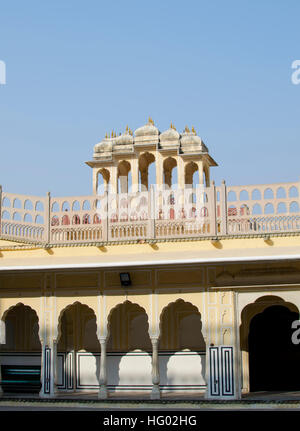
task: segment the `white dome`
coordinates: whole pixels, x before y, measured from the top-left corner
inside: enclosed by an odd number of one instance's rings
[[[159,135],[159,131],[154,125],[153,121],[152,120],[148,120],[150,121],[145,125],[135,130],[135,135],[136,137],[143,136],[155,136]]]
[[[106,139],[103,140],[99,143],[94,146],[94,152],[97,153],[108,152],[112,151],[112,144],[113,144],[111,139],[104,138]]]
[[[133,144],[133,136],[131,135],[127,132],[123,133],[125,134],[122,134],[115,139],[116,146],[117,145],[128,145]]]
[[[160,140],[164,141],[173,140],[178,140],[180,138],[180,134],[174,129],[173,128],[169,128],[169,129],[160,134]]]

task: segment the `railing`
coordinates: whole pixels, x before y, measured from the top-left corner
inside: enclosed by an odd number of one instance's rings
[[[0,188],[0,202],[1,220],[0,231],[2,239],[42,244],[98,243],[119,241],[154,240],[173,238],[231,236],[291,232],[300,231],[299,194],[300,183],[287,183],[245,186],[227,186],[224,181],[221,186],[203,187],[158,191],[151,187],[150,191],[115,195],[106,193],[100,196],[63,197],[55,198],[49,194],[45,197],[19,195],[3,192]]]

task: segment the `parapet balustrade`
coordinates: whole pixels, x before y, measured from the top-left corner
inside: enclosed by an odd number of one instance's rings
[[[252,235],[300,231],[299,194],[300,183],[287,183],[245,186],[226,186],[225,182],[220,186],[215,186],[168,190],[156,190],[152,185],[149,191],[117,194],[105,192],[101,195],[66,197],[51,197],[50,194],[44,197],[11,194],[1,190],[1,238],[4,239],[49,245],[54,244],[98,243],[120,241],[138,241],[177,238]]]

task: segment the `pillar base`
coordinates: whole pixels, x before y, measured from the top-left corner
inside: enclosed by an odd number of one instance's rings
[[[150,394],[150,399],[156,400],[161,398],[161,395],[159,385],[153,385],[152,387],[151,396]]]
[[[101,386],[99,391],[98,394],[98,399],[107,399],[109,395],[106,385],[102,385],[104,386]]]

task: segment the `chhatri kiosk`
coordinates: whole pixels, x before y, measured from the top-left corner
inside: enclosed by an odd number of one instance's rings
[[[151,119],[133,133],[128,127],[118,137],[114,131],[95,146],[92,160],[86,162],[93,172],[93,191],[92,195],[66,197],[19,195],[0,190],[0,338],[1,394],[34,391],[42,397],[57,397],[66,393],[92,394],[100,398],[122,395],[138,397],[146,394],[153,399],[173,395],[189,394],[215,399],[237,399],[246,393],[256,391],[300,390],[299,346],[292,342],[292,323],[299,318],[300,300],[300,247],[299,182],[271,184],[229,186],[212,182],[210,168],[217,165],[194,128],[179,133],[173,125],[161,133]]]

